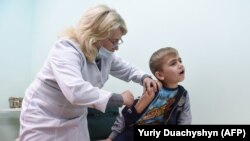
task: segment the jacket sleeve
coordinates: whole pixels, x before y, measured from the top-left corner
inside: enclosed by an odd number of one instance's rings
[[[138,113],[137,112],[135,108],[135,106],[139,99],[136,99],[131,107],[129,107],[125,106],[122,111],[122,114],[124,118],[125,124],[125,128],[127,128],[131,127],[137,122],[144,112],[145,110],[141,113],[140,114]]]
[[[191,111],[190,105],[190,101],[188,93],[186,93],[184,107],[183,105],[183,110],[180,114],[177,120],[179,126],[180,125],[187,125],[191,124],[192,120]]]
[[[123,118],[122,114],[119,114],[116,119],[116,121],[115,121],[113,126],[111,127],[111,131],[112,131],[110,135],[109,134],[109,138],[113,140],[121,133],[122,133],[125,128],[125,124],[124,117]]]

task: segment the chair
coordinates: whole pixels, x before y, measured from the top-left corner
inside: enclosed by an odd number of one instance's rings
[[[117,116],[118,116],[119,112],[119,108],[107,108],[105,112],[106,113],[103,113],[99,111],[94,109],[88,108],[88,113],[87,117],[88,123],[88,127],[90,136],[90,140],[93,141],[98,140],[102,140],[107,138],[111,132],[111,128],[115,121]]]

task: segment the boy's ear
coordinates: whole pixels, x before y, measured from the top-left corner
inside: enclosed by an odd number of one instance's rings
[[[159,80],[164,80],[164,77],[160,71],[156,71],[155,73],[155,77]]]

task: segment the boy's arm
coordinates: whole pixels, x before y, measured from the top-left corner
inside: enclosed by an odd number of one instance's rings
[[[155,91],[154,93],[153,89],[148,89],[150,90],[145,91],[142,96],[138,101],[134,107],[135,107],[137,113],[140,114],[145,110],[145,109],[151,102],[154,98],[155,96]]]
[[[123,117],[124,115],[125,123],[125,127],[129,127],[133,125],[141,116],[146,109],[147,107],[151,102],[154,99],[155,95],[155,91],[154,93],[153,89],[151,89],[146,91],[145,91],[139,100],[135,100],[134,104],[130,107],[125,107],[122,111]]]
[[[187,93],[185,97],[186,98],[185,101],[183,108],[183,110],[180,114],[177,120],[179,126],[180,125],[187,125],[191,124],[192,120],[191,111],[190,105],[190,101],[188,93]]]

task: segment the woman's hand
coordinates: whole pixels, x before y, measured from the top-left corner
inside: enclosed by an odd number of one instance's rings
[[[143,92],[144,92],[148,90],[153,89],[154,92],[157,92],[160,88],[161,90],[162,84],[162,83],[156,80],[154,80],[148,77],[146,77],[145,79],[144,77],[143,84]]]
[[[121,94],[123,98],[123,105],[125,105],[129,107],[132,106],[132,105],[134,101],[134,97],[132,93],[128,90],[126,91],[125,91]]]

